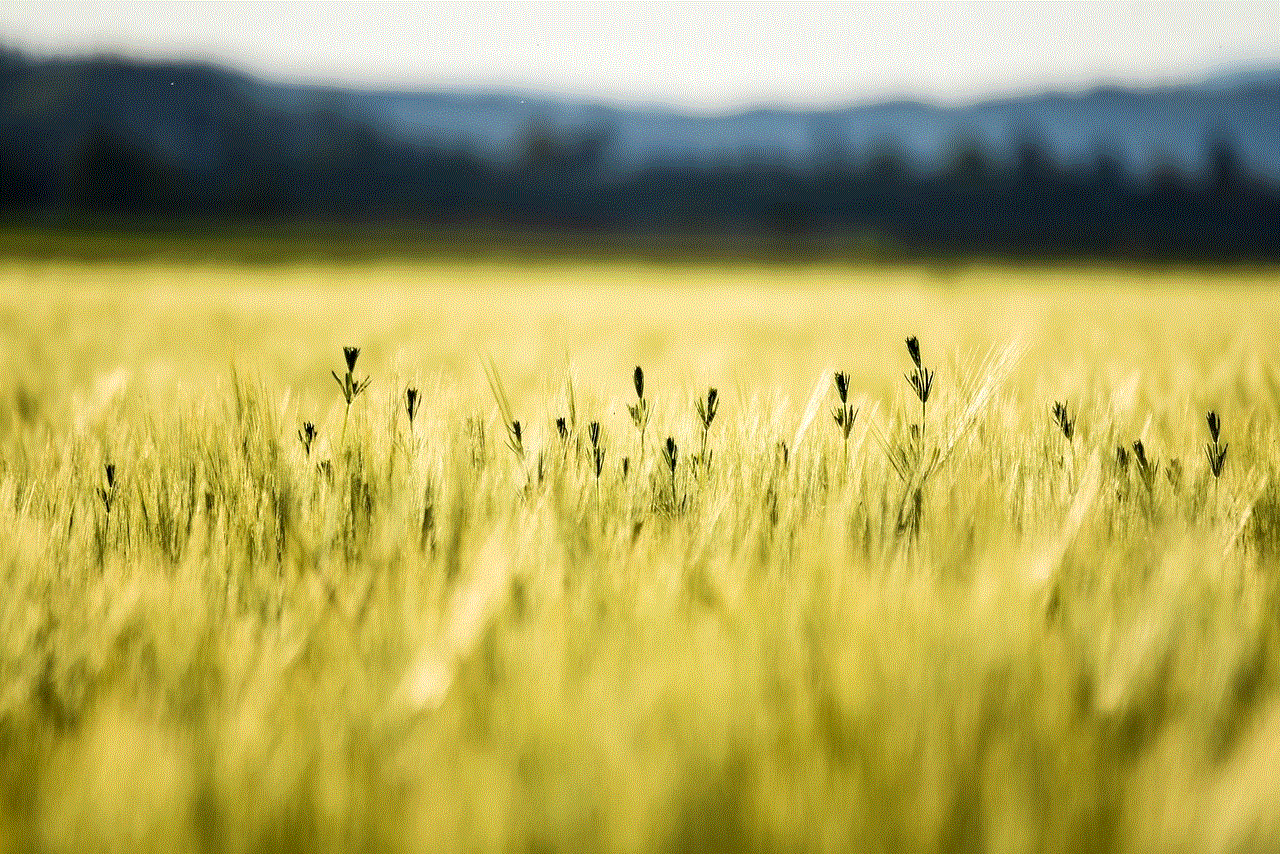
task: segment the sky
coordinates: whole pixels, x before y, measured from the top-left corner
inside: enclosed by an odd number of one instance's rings
[[[0,43],[42,56],[110,52],[149,58],[195,58],[212,60],[276,80],[390,88],[471,89],[492,87],[551,93],[614,102],[640,102],[713,112],[756,106],[825,106],[909,97],[951,104],[1031,91],[1083,89],[1103,83],[1149,85],[1190,80],[1225,70],[1280,65],[1280,0],[1247,3],[1039,2],[944,3],[932,2],[865,3],[765,2],[462,3],[312,2],[283,3],[39,2],[5,0],[0,5]]]

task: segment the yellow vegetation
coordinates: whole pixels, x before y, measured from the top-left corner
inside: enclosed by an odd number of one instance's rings
[[[211,265],[3,263],[0,279],[0,851],[1235,851],[1272,849],[1280,834],[1280,335],[1274,275],[1096,269],[500,264]],[[912,438],[922,410],[907,380],[911,334],[933,376],[923,438]],[[1218,481],[1206,461],[1206,411],[1216,410],[1229,451]],[[649,418],[643,455],[632,415],[634,366],[643,366]],[[355,378],[372,381],[346,408],[342,346],[361,347]],[[851,432],[833,422],[835,370],[848,373]],[[702,462],[703,423],[694,403],[719,390]],[[598,483],[587,424],[599,420],[603,464]],[[1076,420],[1070,441],[1051,417],[1055,400]],[[404,408],[408,386],[422,395],[412,430]],[[1152,476],[1138,472],[1133,441],[1141,439]],[[317,427],[309,453],[297,436],[304,421]]]

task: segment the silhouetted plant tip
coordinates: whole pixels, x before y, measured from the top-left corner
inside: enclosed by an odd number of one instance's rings
[[[926,410],[931,391],[935,373],[922,365],[920,346],[917,338],[913,336],[906,339],[907,349],[915,367],[914,371],[905,375],[920,402],[921,410],[920,435],[923,439],[926,419]]]
[[[716,388],[713,387],[708,390],[706,397],[705,402],[700,398],[696,401],[696,409],[704,430],[709,429],[713,421],[716,414],[718,403],[718,393]]]
[[[675,478],[678,461],[678,447],[673,437],[668,437],[662,449],[663,461],[669,470],[672,499],[672,504],[673,508],[677,505],[678,501],[676,490]]]
[[[1129,455],[1127,451],[1123,445],[1117,445],[1116,450],[1116,459],[1117,465],[1122,471],[1127,470]]]
[[[100,563],[104,558],[111,521],[111,514],[116,496],[116,470],[114,464],[109,463],[104,466],[105,480],[105,485],[97,487],[97,494],[101,501],[104,509],[104,517],[102,530],[98,542],[98,557]]]
[[[345,432],[352,402],[367,388],[370,382],[370,378],[358,379],[354,376],[355,365],[361,350],[356,347],[343,347],[344,360],[347,367],[346,374],[342,378],[334,371],[330,371],[342,391],[346,404],[346,408],[340,442],[345,442]]]
[[[97,492],[99,497],[103,504],[105,513],[109,516],[116,496],[116,469],[114,464],[109,463],[104,466],[105,482],[105,486],[98,487]]]
[[[1211,442],[1205,445],[1205,451],[1211,471],[1216,481],[1223,471],[1229,443],[1219,443],[1220,427],[1220,419],[1216,412],[1211,411],[1206,415],[1211,438]]]
[[[507,425],[508,435],[508,447],[519,457],[523,459],[524,455],[523,434],[522,426],[520,420],[513,420]]]
[[[714,387],[710,387],[705,398],[697,398],[695,406],[702,429],[701,442],[701,448],[698,458],[698,462],[704,469],[710,466],[711,456],[708,447],[708,436],[710,427],[715,417],[718,407],[718,390]]]
[[[1132,445],[1135,463],[1141,479],[1149,492],[1154,489],[1155,481],[1160,465],[1158,460],[1149,460],[1146,454],[1146,450],[1141,440],[1135,440]]]
[[[641,367],[637,366],[634,371],[633,379],[638,402],[627,407],[631,418],[639,433],[640,457],[640,462],[643,466],[645,434],[651,415],[648,403],[644,395],[644,375]]]
[[[598,482],[602,472],[605,455],[605,450],[599,445],[600,433],[600,426],[598,421],[591,421],[588,427],[588,434],[592,450],[592,458],[598,490]],[[626,461],[624,458],[624,473],[625,475]]]
[[[859,410],[849,405],[847,401],[849,384],[849,376],[843,372],[836,372],[834,376],[835,387],[839,400],[839,404],[833,408],[832,413],[835,422],[841,431],[845,444],[845,452],[847,455],[847,443]]]
[[[1060,402],[1054,402],[1052,412],[1054,421],[1066,439],[1069,441],[1073,440],[1075,419],[1069,416],[1067,408],[1065,404]]]
[[[911,336],[906,339],[906,344],[909,354],[917,368],[921,368],[921,359],[918,338],[914,336]]]
[[[298,437],[304,449],[306,457],[309,458],[312,445],[316,438],[317,432],[315,426],[312,422],[308,421],[303,423],[302,427],[298,430]]]
[[[555,422],[556,427],[559,439],[563,443],[567,441],[569,432],[567,426],[565,417],[558,417]]]
[[[408,387],[405,394],[406,402],[406,413],[412,429],[420,403],[420,397],[418,389],[414,387]]]

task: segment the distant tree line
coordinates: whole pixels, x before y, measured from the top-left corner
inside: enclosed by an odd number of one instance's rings
[[[644,235],[725,234],[807,238],[849,234],[868,235],[925,251],[1227,258],[1280,258],[1280,189],[1247,175],[1229,138],[1211,139],[1206,168],[1193,173],[1166,166],[1144,180],[1131,177],[1114,157],[1100,151],[1089,167],[1061,168],[1035,140],[1025,142],[1014,159],[997,160],[976,143],[959,144],[942,168],[917,169],[891,149],[855,163],[832,142],[813,163],[798,166],[779,157],[747,156],[713,163],[669,162],[625,172],[608,166],[612,135],[606,126],[563,132],[541,123],[531,126],[516,156],[500,160],[460,148],[431,147],[395,141],[337,112],[320,110],[300,124],[296,115],[237,116],[234,103],[212,118],[196,104],[181,119],[186,146],[216,139],[216,152],[198,159],[173,157],[153,132],[133,132],[110,120],[87,128],[63,157],[49,156],[39,130],[0,126],[0,214],[11,221],[62,216],[183,221],[418,223],[425,226]]]

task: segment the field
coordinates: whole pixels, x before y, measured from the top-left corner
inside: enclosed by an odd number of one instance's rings
[[[460,261],[252,264],[7,261],[0,272],[0,851],[1264,851],[1280,840],[1280,302],[1273,272],[993,266],[894,267]],[[918,337],[925,408],[909,382],[908,336]],[[694,403],[715,387],[717,411],[706,430]],[[1220,447],[1210,450],[1209,410],[1221,417]],[[848,376],[848,404],[839,402],[833,372]],[[343,346],[362,348],[348,381]],[[420,395],[412,424],[405,409],[408,387]],[[1052,419],[1053,403],[1065,404],[1070,430]],[[853,415],[847,437],[832,412]]]

